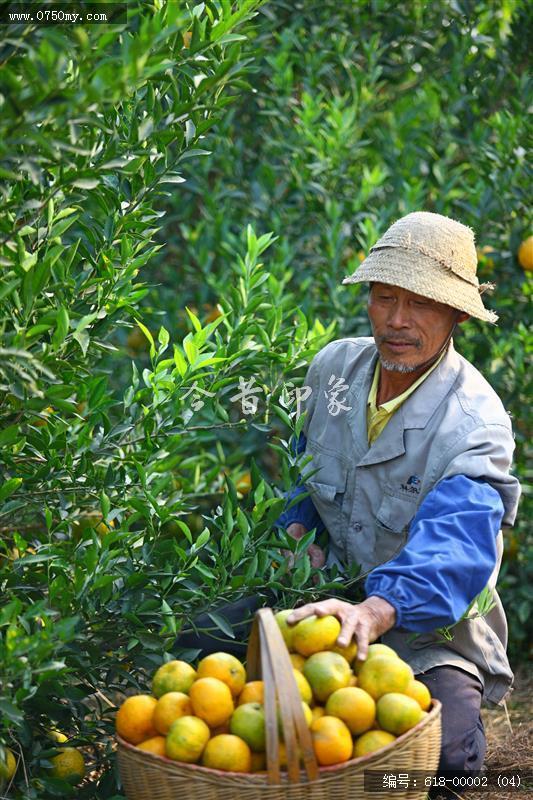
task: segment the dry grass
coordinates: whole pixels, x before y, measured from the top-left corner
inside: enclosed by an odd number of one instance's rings
[[[533,682],[531,670],[522,669],[516,676],[515,688],[505,707],[498,707],[490,709],[483,709],[482,714],[487,736],[487,752],[485,763],[489,770],[499,772],[516,770],[523,774],[527,772],[533,775],[533,724],[531,712],[531,701]],[[481,793],[475,792],[456,796],[467,800],[532,800],[533,791],[499,790]]]

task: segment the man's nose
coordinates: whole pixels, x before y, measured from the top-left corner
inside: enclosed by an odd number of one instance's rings
[[[395,328],[399,328],[408,327],[410,324],[410,313],[408,305],[398,300],[391,309],[387,320],[390,327]]]

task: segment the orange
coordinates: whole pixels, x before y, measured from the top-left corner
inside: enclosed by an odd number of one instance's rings
[[[311,730],[314,752],[320,766],[337,764],[348,760],[352,757],[353,743],[349,729],[342,720],[332,716],[324,715],[312,723]]]
[[[417,680],[413,680],[408,686],[404,693],[408,696],[411,697],[417,701],[423,711],[427,711],[431,704],[431,696],[429,690],[425,684]]]
[[[308,727],[311,727],[311,725],[314,720],[312,709],[310,707],[306,702],[302,701],[302,707],[304,714],[305,719]]]
[[[329,615],[320,618],[313,615],[298,622],[294,628],[292,641],[293,649],[297,652],[306,657],[318,652],[326,650],[335,646],[336,641],[341,629],[340,623],[336,617]]]
[[[138,748],[155,754],[161,756],[166,756],[166,736],[155,736],[137,745]]]
[[[252,487],[252,478],[250,472],[246,472],[236,479],[233,475],[233,480],[235,484],[235,487],[243,496],[249,493]],[[222,485],[223,492],[227,492],[227,485],[224,480],[224,476],[229,474],[229,470],[224,467],[219,474],[219,476],[223,482]]]
[[[251,772],[258,772],[262,771],[266,769],[266,756],[265,752],[261,753],[251,752]]]
[[[280,740],[278,749],[279,751],[279,764],[281,769],[283,770],[287,768],[287,752],[285,743]],[[298,749],[299,759],[301,763],[301,753]]]
[[[230,722],[230,732],[244,740],[253,752],[263,752],[265,749],[265,715],[263,707],[260,703],[255,702],[253,703],[246,703],[237,707],[231,717]]]
[[[64,743],[68,741],[68,737],[62,732],[55,729],[49,729],[47,732],[48,737],[57,743]]]
[[[354,745],[353,756],[355,758],[361,757],[380,749],[395,741],[396,737],[392,734],[381,730],[373,730],[365,733],[357,738]]]
[[[194,714],[203,720],[211,727],[222,725],[228,721],[234,711],[234,705],[231,692],[227,684],[213,676],[197,679],[192,685],[189,694]]]
[[[244,495],[250,492],[252,485],[252,480],[250,472],[246,472],[236,481],[236,488],[240,493]]]
[[[392,657],[398,657],[395,651],[388,646],[380,643],[374,643],[369,646],[366,659],[363,661],[356,659],[352,666],[357,677],[364,663],[369,660],[369,659],[378,655],[386,655]]]
[[[401,693],[396,692],[393,692],[382,695],[377,702],[377,719],[382,729],[396,735],[400,735],[413,727],[421,721],[423,712],[416,700]]]
[[[45,427],[48,423],[49,416],[55,413],[54,407],[48,406],[40,412],[45,417],[39,417],[33,424],[37,427]]]
[[[262,680],[258,680],[252,681],[246,683],[238,698],[238,705],[251,702],[263,703],[264,697],[264,684]]]
[[[307,659],[303,674],[310,684],[315,700],[323,704],[331,693],[341,688],[348,686],[352,673],[348,662],[340,654],[329,651],[323,651],[314,654]]]
[[[102,536],[110,532],[115,526],[114,520],[110,520],[107,522],[102,520],[96,524],[95,529],[96,533],[100,536]]]
[[[313,721],[325,715],[325,709],[323,706],[315,705],[312,709],[312,719]]]
[[[523,269],[527,271],[533,270],[533,236],[530,236],[520,244],[518,251],[518,260]]]
[[[12,750],[6,747],[3,761],[0,755],[0,790],[2,787],[2,780],[11,781],[17,770],[18,762]]]
[[[290,653],[289,655],[293,668],[297,670],[302,671],[306,660],[305,657],[297,653]]]
[[[285,609],[275,613],[275,619],[279,627],[288,650],[293,650],[293,639],[295,628],[297,626],[289,626],[286,621],[287,617],[292,613],[293,609]]]
[[[202,765],[215,769],[237,772],[250,772],[252,765],[252,756],[250,748],[242,739],[235,735],[229,734],[224,734],[214,737],[207,743],[202,758]]]
[[[336,645],[330,648],[332,652],[335,652],[341,655],[351,664],[356,657],[358,649],[356,642],[352,640],[347,646],[343,647]]]
[[[152,685],[152,691],[154,695],[158,699],[168,692],[181,692],[187,694],[193,682],[197,676],[196,672],[192,666],[183,660],[172,660],[160,666],[154,675]]]
[[[80,782],[83,778],[85,774],[85,764],[83,756],[80,751],[73,747],[62,747],[59,754],[49,759],[52,765],[51,775],[52,777],[64,780],[74,785]]]
[[[394,649],[382,643],[373,643],[369,645],[367,656],[367,659],[379,655],[387,655],[393,657],[398,657]]]
[[[179,717],[192,714],[192,708],[189,696],[182,692],[168,692],[158,700],[153,713],[153,723],[155,728],[161,735],[166,736],[171,724]]]
[[[205,303],[204,307],[206,315],[205,320],[206,323],[210,323],[219,317],[222,316],[222,312],[218,306],[214,306],[211,304]]]
[[[279,758],[279,764],[282,769],[287,767],[287,756],[286,747],[284,742],[280,741],[278,746]]]
[[[246,674],[245,669],[241,662],[233,655],[223,652],[217,652],[204,657],[199,663],[197,669],[197,678],[205,678],[209,677],[218,679],[228,685],[233,697],[237,697],[243,689],[246,682]]]
[[[300,670],[293,669],[293,673],[301,699],[306,703],[311,704],[313,699],[313,695],[311,687],[308,681],[302,672],[298,671]]]
[[[357,686],[357,679],[356,675],[352,673],[350,680],[348,685],[353,687]]]
[[[166,756],[174,760],[190,763],[194,763],[198,762],[209,739],[210,735],[209,726],[202,720],[195,716],[183,716],[172,723],[166,739]]]
[[[365,690],[376,700],[384,694],[392,692],[404,692],[413,679],[413,672],[407,663],[396,657],[378,655],[365,661],[358,674],[358,687]]]
[[[115,526],[114,520],[104,521],[101,514],[92,512],[93,513],[83,516],[75,520],[72,524],[72,537],[74,541],[79,541],[85,531],[92,529],[101,537],[110,532]]]
[[[370,729],[375,720],[376,706],[374,699],[365,691],[356,687],[345,687],[333,692],[328,698],[325,709],[327,715],[336,717],[344,721],[352,734],[359,735]]]
[[[132,744],[136,745],[158,734],[153,724],[153,715],[157,702],[154,697],[147,695],[135,695],[129,697],[123,702],[118,711],[116,717],[116,731],[121,737]]]

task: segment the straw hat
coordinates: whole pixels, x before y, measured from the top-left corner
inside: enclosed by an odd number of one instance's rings
[[[465,225],[439,214],[426,212],[415,212],[402,217],[392,225],[370,250],[369,254],[352,275],[344,278],[343,284],[367,282],[377,282],[395,285],[452,307],[484,321],[495,323],[498,317],[494,312],[485,308],[479,295],[487,289],[494,288],[492,284],[480,284],[476,276],[477,258],[473,231]]]

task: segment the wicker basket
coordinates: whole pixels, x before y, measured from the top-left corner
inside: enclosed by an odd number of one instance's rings
[[[363,797],[396,800],[424,800],[426,791],[364,792],[364,771],[407,773],[415,769],[436,772],[439,759],[441,739],[441,705],[437,700],[423,721],[389,745],[370,755],[330,767],[317,767],[310,734],[304,718],[300,699],[287,650],[271,609],[261,609],[256,615],[248,646],[247,671],[249,681],[263,677],[265,693],[267,769],[265,773],[231,773],[173,761],[136,748],[118,737],[118,766],[128,800],[315,800],[356,800]],[[279,703],[287,755],[287,772],[281,772],[278,763],[278,729],[276,713],[276,696]],[[298,749],[303,762],[303,769],[299,762]]]

